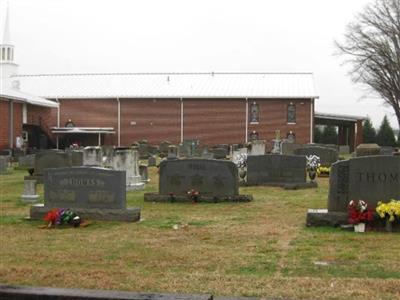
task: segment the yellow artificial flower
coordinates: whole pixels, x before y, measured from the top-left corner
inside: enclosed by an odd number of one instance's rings
[[[394,221],[396,217],[400,219],[400,200],[397,200],[391,199],[389,203],[385,203],[381,201],[379,201],[377,207],[376,206],[376,211],[381,218],[389,217],[389,222],[393,222]]]

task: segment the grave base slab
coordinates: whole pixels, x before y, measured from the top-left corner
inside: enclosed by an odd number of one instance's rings
[[[309,209],[307,213],[306,225],[309,226],[317,227],[324,226],[330,226],[337,227],[341,225],[348,224],[348,213],[346,212],[331,212],[326,209]]]
[[[140,208],[114,209],[107,209],[71,208],[72,212],[73,211],[83,219],[92,220],[116,221],[135,222],[140,220],[141,210]],[[42,204],[31,205],[30,212],[30,219],[35,220],[43,220],[43,218],[53,207],[46,207]]]
[[[316,188],[318,187],[318,183],[315,181],[312,182],[300,183],[287,184],[283,185],[283,188],[286,190],[296,190],[301,189]]]
[[[189,203],[196,202],[211,203],[228,202],[249,202],[253,200],[252,195],[244,195],[222,196],[199,196],[194,200],[193,197],[186,195],[165,195],[154,193],[144,193],[144,201],[149,202],[167,202],[171,203],[178,202],[191,202]]]

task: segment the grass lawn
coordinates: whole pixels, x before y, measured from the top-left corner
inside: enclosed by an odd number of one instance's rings
[[[123,290],[144,292],[212,293],[217,295],[256,296],[297,299],[400,299],[400,234],[371,232],[359,234],[332,228],[305,228],[306,212],[308,208],[325,208],[327,203],[328,179],[318,178],[319,188],[296,191],[286,191],[280,188],[262,187],[241,188],[241,194],[253,194],[255,201],[248,203],[195,204],[165,203],[144,203],[143,192],[131,192],[127,193],[128,207],[138,206],[142,208],[142,221],[137,223],[95,222],[85,228],[37,229],[44,222],[23,220],[29,213],[29,205],[20,202],[20,196],[23,190],[23,177],[28,172],[15,170],[7,175],[0,175],[0,283],[22,285]],[[146,192],[157,191],[158,179],[156,168],[149,168],[151,181],[146,187]],[[38,190],[43,201],[43,192],[41,184]],[[178,229],[173,229],[173,225],[179,225]]]

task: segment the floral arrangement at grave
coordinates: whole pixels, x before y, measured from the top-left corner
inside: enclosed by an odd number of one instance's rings
[[[246,173],[247,161],[247,153],[240,153],[236,155],[234,161],[237,167],[238,167],[239,173],[240,178],[243,179],[245,178],[247,171]]]
[[[348,220],[349,224],[353,224],[355,225],[361,223],[367,223],[372,221],[374,216],[372,211],[368,206],[367,202],[363,200],[351,200],[348,205]]]
[[[310,180],[313,181],[316,177],[318,168],[320,167],[320,157],[319,157],[315,155],[308,155],[310,156],[306,156],[306,169],[307,169]]]
[[[235,164],[236,164],[238,168],[245,168],[247,165],[247,154],[245,153],[238,153],[240,154],[236,155],[235,160]]]
[[[397,200],[391,199],[390,202],[386,203],[379,201],[377,207],[376,206],[376,211],[380,217],[380,218],[384,218],[389,222],[393,222],[396,220],[400,220],[400,200]]]
[[[199,200],[200,195],[199,191],[197,191],[193,189],[192,189],[187,192],[187,193],[192,201],[195,203],[196,202]]]
[[[63,225],[69,225],[75,227],[79,227],[82,221],[80,217],[74,212],[69,209],[62,209],[57,208],[50,210],[44,217],[44,221],[48,222],[47,223],[47,227],[49,228],[58,226]]]
[[[330,167],[326,167],[320,166],[317,168],[317,175],[320,176],[324,176],[329,177],[331,168]]]

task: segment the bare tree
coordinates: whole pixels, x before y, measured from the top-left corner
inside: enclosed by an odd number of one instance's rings
[[[348,25],[345,33],[343,42],[335,42],[340,54],[344,55],[346,59],[345,63],[351,66],[350,74],[353,82],[362,83],[370,87],[383,98],[384,102],[393,108],[400,127],[400,17],[400,0],[376,0],[364,8],[363,11],[357,15],[356,20]]]

